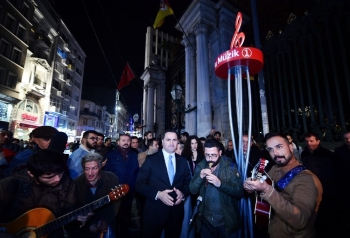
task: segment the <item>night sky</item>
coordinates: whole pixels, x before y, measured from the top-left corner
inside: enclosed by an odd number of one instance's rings
[[[136,113],[141,114],[142,92],[143,83],[139,78],[144,70],[145,38],[147,26],[153,26],[154,21],[159,9],[159,0],[129,0],[125,1],[119,0],[98,0],[94,1],[72,0],[56,0],[54,7],[87,56],[85,65],[82,98],[91,100],[101,105],[107,106],[108,110],[113,113],[115,102],[115,96],[117,85],[121,77],[126,61],[128,61],[136,77],[129,85],[121,89],[121,95],[120,99],[128,108],[132,116]],[[191,1],[189,0],[168,0],[176,16],[180,17]],[[182,34],[174,29],[176,22],[174,17],[168,16],[160,30],[173,34]]]
[[[94,1],[80,0],[57,0],[54,7],[84,51],[87,55],[85,67],[82,98],[91,100],[101,105],[105,105],[111,113],[114,113],[115,98],[116,88],[127,60],[136,76],[136,77],[129,85],[121,89],[121,95],[120,99],[128,108],[131,115],[137,113],[141,116],[142,91],[143,83],[139,78],[144,70],[145,36],[148,26],[152,26],[159,9],[159,0],[98,0]],[[298,15],[302,14],[314,4],[315,0],[256,0],[259,24],[261,44],[263,43],[268,31],[277,32],[285,27],[290,13]],[[192,1],[188,0],[168,0],[174,12],[177,19],[179,19]],[[160,30],[175,36],[183,34],[175,29],[176,21],[175,17],[168,16]],[[240,28],[246,35],[245,45],[254,45],[252,20]],[[251,16],[250,0],[228,0],[234,3],[244,14]]]

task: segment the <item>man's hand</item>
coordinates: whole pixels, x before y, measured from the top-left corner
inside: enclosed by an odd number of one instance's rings
[[[205,177],[210,174],[212,174],[212,171],[208,168],[204,169],[202,169],[200,173],[200,177],[203,179]]]
[[[89,212],[87,215],[83,216],[78,216],[77,219],[79,221],[82,223],[80,227],[83,227],[85,224],[94,214],[93,212]]]
[[[209,173],[206,177],[207,181],[212,184],[216,187],[220,187],[221,186],[221,182],[219,178],[213,174],[211,173],[210,175]]]
[[[177,205],[181,203],[183,201],[184,197],[183,193],[179,190],[174,187],[174,189],[173,189],[176,193],[177,195],[175,205]]]
[[[89,232],[96,233],[108,231],[107,230],[108,227],[106,222],[102,220],[101,220],[96,224],[92,224],[89,229],[91,231]]]
[[[103,168],[106,164],[108,160],[109,159],[107,159],[103,161],[102,164],[101,168]]]
[[[172,206],[174,205],[174,201],[173,201],[174,199],[168,194],[174,191],[173,190],[167,189],[168,190],[160,191],[158,194],[157,199],[160,199],[164,204],[168,206]]]
[[[251,178],[247,178],[243,185],[244,189],[249,193],[251,193],[255,191],[260,192],[264,192],[268,190],[269,189],[269,185],[266,182],[266,181],[261,182],[260,180],[251,180]]]

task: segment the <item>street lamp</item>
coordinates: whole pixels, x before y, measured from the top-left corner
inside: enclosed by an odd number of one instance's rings
[[[139,116],[138,114],[134,114],[133,117],[134,122],[138,122]]]
[[[196,106],[192,107],[189,103],[187,107],[185,107],[181,105],[181,101],[182,91],[183,91],[180,85],[176,84],[172,87],[171,92],[172,99],[174,100],[174,101],[177,107],[177,111],[181,112],[182,113],[188,113],[193,111],[196,110],[197,107]]]

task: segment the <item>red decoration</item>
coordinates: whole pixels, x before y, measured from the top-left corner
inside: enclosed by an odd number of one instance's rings
[[[251,47],[242,47],[243,43],[245,39],[245,35],[243,32],[239,32],[242,22],[242,14],[239,12],[237,15],[235,25],[236,29],[231,42],[230,50],[224,52],[218,56],[215,62],[215,72],[217,76],[224,79],[228,79],[228,72],[232,67],[237,66],[244,66],[248,67],[249,73],[253,75],[259,72],[263,67],[263,54],[259,49]],[[243,75],[245,74],[243,70]],[[234,75],[232,72],[232,76]]]
[[[34,122],[36,121],[38,117],[36,116],[30,115],[26,113],[23,113],[21,116],[23,120],[35,121]]]
[[[125,68],[124,68],[122,76],[119,82],[117,87],[119,91],[120,90],[125,86],[127,86],[135,77],[135,76],[130,67],[128,63],[126,63]]]

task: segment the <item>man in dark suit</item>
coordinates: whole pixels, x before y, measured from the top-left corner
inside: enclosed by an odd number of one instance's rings
[[[152,238],[159,237],[164,229],[165,238],[172,237],[176,238],[180,237],[184,212],[184,205],[183,201],[189,194],[189,184],[191,179],[190,172],[186,159],[175,153],[178,142],[177,133],[170,131],[166,131],[162,141],[163,149],[154,154],[148,155],[139,172],[136,183],[136,190],[147,198],[144,208],[141,232],[141,237],[148,237]]]

